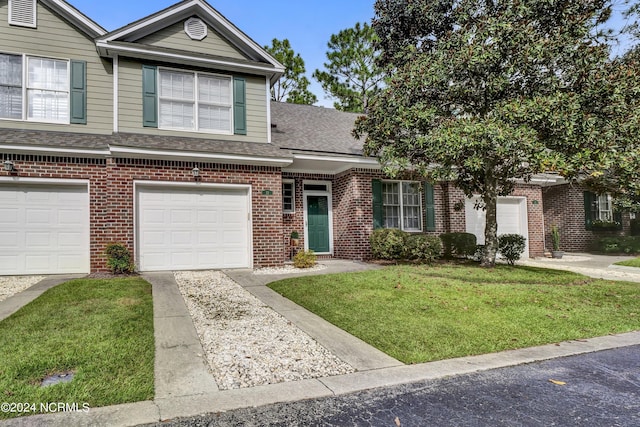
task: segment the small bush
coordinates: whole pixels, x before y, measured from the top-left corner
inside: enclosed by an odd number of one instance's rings
[[[613,253],[636,254],[640,253],[640,236],[604,236],[594,240],[593,249],[598,252],[609,253]]]
[[[513,265],[521,256],[525,249],[526,240],[524,236],[517,234],[506,234],[498,236],[498,250],[505,259],[507,260],[508,264]]]
[[[639,218],[635,218],[630,221],[630,232],[631,236],[640,236],[640,220]]]
[[[375,259],[394,260],[402,259],[405,254],[405,243],[409,233],[396,229],[375,229],[370,238],[370,242],[373,255]]]
[[[476,245],[476,249],[472,258],[474,261],[478,262],[482,261],[482,257],[484,252],[485,245]]]
[[[107,245],[105,252],[107,256],[107,265],[113,274],[128,274],[134,272],[135,268],[131,254],[127,247],[121,243],[112,243]]]
[[[317,257],[313,250],[303,250],[305,251],[300,251],[295,255],[293,259],[293,263],[296,268],[310,268],[316,265]]]
[[[463,257],[470,257],[474,255],[476,251],[477,240],[475,235],[470,233],[463,233],[460,232],[456,233],[444,233],[440,235],[443,246],[443,253],[445,257],[450,258],[454,256]]]
[[[432,262],[440,256],[442,249],[442,243],[438,236],[429,236],[422,234],[415,234],[407,237],[405,245],[405,256],[407,259],[430,263]]]

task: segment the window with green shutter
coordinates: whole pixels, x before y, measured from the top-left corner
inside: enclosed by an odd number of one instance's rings
[[[234,79],[234,107],[233,111],[234,119],[234,134],[243,135],[247,135],[246,110],[246,82],[244,78],[236,77]]]
[[[143,111],[143,126],[147,127],[158,128],[158,102],[157,79],[157,67],[151,66],[143,65],[142,69]]]

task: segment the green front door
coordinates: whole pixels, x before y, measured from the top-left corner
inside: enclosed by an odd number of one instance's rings
[[[308,248],[318,253],[326,253],[330,252],[329,233],[329,219],[328,196],[316,196],[308,195],[307,200]]]

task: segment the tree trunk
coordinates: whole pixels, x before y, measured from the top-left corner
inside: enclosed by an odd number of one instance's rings
[[[497,226],[497,189],[495,185],[486,185],[485,192],[483,199],[485,206],[486,219],[485,230],[485,245],[480,266],[490,268],[495,267],[496,254],[498,249]]]

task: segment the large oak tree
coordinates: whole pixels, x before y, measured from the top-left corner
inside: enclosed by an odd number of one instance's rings
[[[638,72],[632,72],[623,61],[610,61],[608,47],[598,31],[610,16],[612,2],[605,0],[376,0],[373,26],[379,38],[381,62],[390,75],[389,84],[370,106],[368,116],[359,119],[354,134],[365,139],[366,153],[379,156],[386,172],[392,175],[408,170],[419,173],[431,181],[452,180],[469,196],[480,194],[486,214],[485,241],[482,266],[494,266],[497,249],[497,198],[511,193],[517,180],[528,182],[535,173],[555,171],[570,179],[586,176],[596,178],[617,162],[629,143],[638,124],[636,104],[638,89]]]

